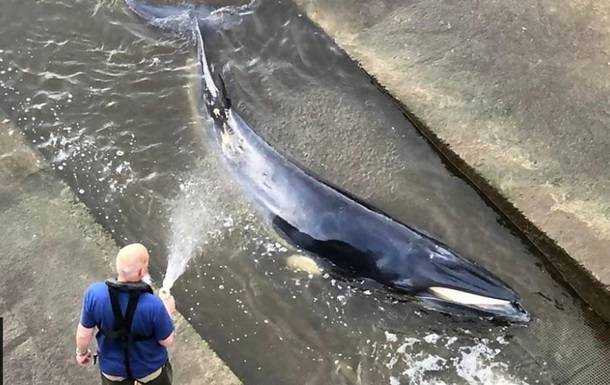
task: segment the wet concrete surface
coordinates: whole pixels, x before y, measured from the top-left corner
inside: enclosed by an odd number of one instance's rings
[[[500,1],[465,3],[434,1],[354,0],[350,1],[320,0],[295,0],[301,9],[421,122],[420,129],[480,190],[492,190],[489,195],[496,204],[554,264],[568,282],[606,319],[610,319],[610,172],[607,166],[610,161],[609,109],[610,103],[610,4],[602,1],[571,1],[567,3],[554,1]]]
[[[0,315],[4,320],[3,355],[4,363],[4,378],[7,384],[97,384],[99,375],[96,367],[80,368],[74,361],[74,333],[78,320],[82,293],[91,282],[104,279],[112,275],[113,258],[118,249],[115,243],[94,220],[85,205],[79,202],[67,185],[57,179],[50,167],[26,144],[19,131],[4,123],[0,123],[0,268],[2,275],[0,285]],[[176,323],[178,333],[176,346],[172,353],[175,383],[192,385],[204,383],[240,385],[240,382],[183,318],[178,315]]]

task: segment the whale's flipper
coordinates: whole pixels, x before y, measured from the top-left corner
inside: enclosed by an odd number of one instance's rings
[[[450,311],[452,305],[462,306],[471,310],[478,311],[487,316],[491,316],[517,323],[527,323],[531,319],[529,314],[521,305],[519,300],[512,301],[475,294],[451,288],[443,287],[431,287],[426,291],[417,296],[424,306],[439,311]]]

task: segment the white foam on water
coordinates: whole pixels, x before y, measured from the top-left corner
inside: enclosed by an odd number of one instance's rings
[[[429,333],[422,338],[406,337],[399,338],[392,333],[384,332],[390,353],[385,356],[387,360],[384,364],[390,371],[389,381],[390,385],[445,385],[452,383],[474,385],[529,385],[526,381],[517,378],[509,373],[509,365],[497,358],[503,345],[484,339],[472,345],[461,346],[456,343],[458,338],[454,336],[443,336],[433,333]],[[429,352],[429,345],[421,346],[422,341],[439,347]],[[447,376],[454,379],[449,381]]]
[[[421,359],[416,355],[417,359],[413,359],[406,370],[404,370],[402,374],[407,376],[411,384],[422,384],[424,380],[424,376],[429,374],[431,372],[436,372],[444,369],[447,361],[448,360],[436,355],[429,354]],[[440,384],[440,381],[437,381],[433,384]]]
[[[385,331],[385,333],[386,341],[391,342],[396,342],[398,339],[396,334]]]
[[[435,333],[430,333],[432,334],[429,334],[424,337],[424,341],[431,344],[436,344],[436,343],[441,337],[441,336]]]
[[[399,346],[396,350],[397,353],[401,354],[405,354],[407,348],[411,348],[416,343],[420,342],[420,340],[416,338],[404,338],[404,343]]]
[[[503,362],[493,360],[500,353],[500,349],[493,349],[482,342],[472,346],[465,346],[459,348],[460,357],[453,360],[453,363],[458,375],[467,381],[468,385],[529,385],[525,381],[513,378],[507,373],[508,365]]]

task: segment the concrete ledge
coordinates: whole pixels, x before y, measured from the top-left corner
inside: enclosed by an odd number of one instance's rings
[[[0,269],[4,278],[0,281],[0,314],[4,319],[4,377],[7,384],[88,384],[99,383],[99,373],[96,367],[80,368],[74,362],[74,334],[78,319],[83,291],[91,282],[112,276],[112,263],[118,249],[114,242],[94,220],[85,207],[65,184],[57,179],[35,151],[26,144],[18,131],[5,123],[0,123],[0,222],[2,226],[0,233]],[[176,384],[200,384],[207,383],[233,385],[241,384],[239,380],[208,346],[182,317],[178,317],[177,324],[178,341],[172,356]]]
[[[609,128],[610,79],[608,75],[610,40],[610,6],[604,2],[511,1],[476,3],[452,3],[433,1],[350,0],[294,0],[304,12],[323,29],[393,97],[422,133],[444,158],[512,222],[546,257],[569,284],[606,320],[610,320],[610,175]]]

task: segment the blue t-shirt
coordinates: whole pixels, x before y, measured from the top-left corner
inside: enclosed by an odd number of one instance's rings
[[[166,363],[168,357],[166,348],[157,342],[170,336],[174,329],[171,318],[161,300],[156,296],[149,293],[143,293],[139,298],[132,322],[132,332],[141,335],[154,335],[153,339],[135,342],[130,349],[130,365],[132,373],[135,378],[142,378],[158,369]],[[95,327],[105,331],[111,331],[114,325],[114,320],[108,287],[104,282],[93,283],[87,290],[86,289],[80,323],[87,328]],[[101,371],[107,374],[116,376],[127,377],[124,361],[124,353],[119,341],[107,339],[99,332],[97,338]],[[125,314],[129,296],[127,292],[120,292],[119,299],[123,314]]]

